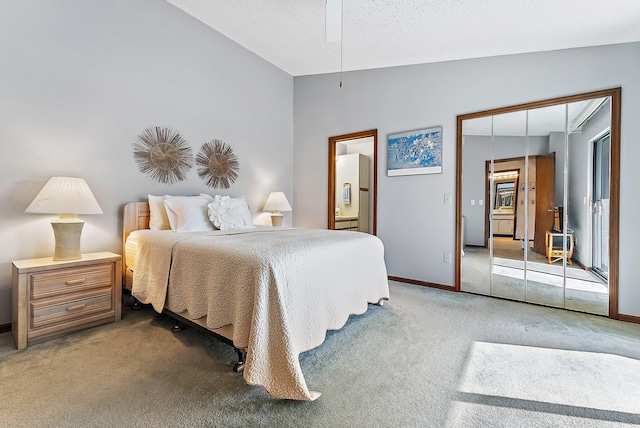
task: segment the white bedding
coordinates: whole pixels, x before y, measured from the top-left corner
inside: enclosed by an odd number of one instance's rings
[[[144,303],[151,303],[157,312],[165,306],[174,312],[192,319],[206,318],[207,326],[212,329],[233,324],[233,346],[248,350],[244,378],[250,384],[263,386],[273,397],[300,400],[314,400],[320,394],[308,390],[298,360],[299,354],[318,346],[324,341],[326,331],[342,328],[351,314],[361,314],[367,310],[367,304],[389,298],[387,275],[383,257],[383,245],[376,236],[361,233],[319,230],[280,228],[259,228],[248,230],[177,234],[170,231],[137,231],[132,233],[137,249],[132,288],[134,296]]]

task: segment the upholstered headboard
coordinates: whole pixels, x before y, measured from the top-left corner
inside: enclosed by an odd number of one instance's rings
[[[123,284],[125,284],[126,288],[131,289],[132,281],[132,272],[127,268],[126,257],[126,240],[130,233],[136,230],[145,229],[149,229],[150,211],[148,202],[132,202],[126,204],[124,208],[123,219],[123,246],[122,248]]]

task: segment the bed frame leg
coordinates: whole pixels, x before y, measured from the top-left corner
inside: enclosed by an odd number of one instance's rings
[[[177,319],[173,318],[174,324],[171,330],[173,334],[181,332],[188,328],[188,326],[181,324]]]
[[[143,308],[143,306],[139,300],[134,297],[133,298],[133,302],[131,306],[132,310],[139,310]]]
[[[242,372],[243,372],[246,361],[246,352],[236,349],[238,356],[239,361],[233,366],[233,371],[237,373]]]

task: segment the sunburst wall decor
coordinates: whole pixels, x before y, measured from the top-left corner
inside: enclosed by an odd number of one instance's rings
[[[230,184],[234,183],[238,176],[239,166],[238,160],[232,149],[221,140],[213,140],[204,144],[196,157],[196,162],[198,166],[198,174],[206,183],[209,187],[218,188],[229,188]]]
[[[138,141],[133,145],[134,151],[134,158],[141,172],[147,174],[155,181],[166,184],[173,184],[184,179],[193,165],[193,156],[191,148],[181,134],[168,128],[158,126],[145,129],[143,133],[138,136]]]

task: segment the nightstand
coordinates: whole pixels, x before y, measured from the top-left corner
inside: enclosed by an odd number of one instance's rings
[[[122,282],[121,271],[121,256],[110,252],[84,253],[80,259],[65,261],[53,261],[52,257],[17,261],[13,262],[12,332],[17,349],[21,349],[29,345],[102,324],[119,321],[121,317]]]

